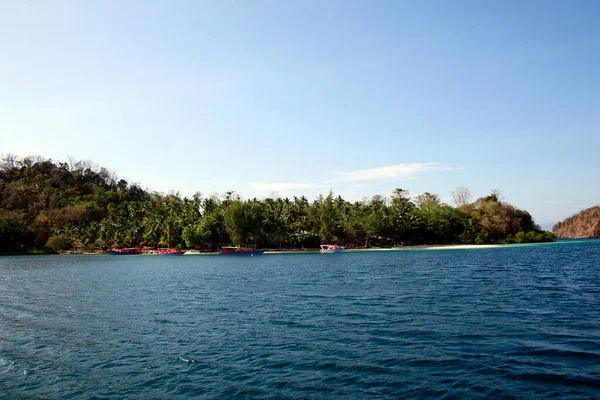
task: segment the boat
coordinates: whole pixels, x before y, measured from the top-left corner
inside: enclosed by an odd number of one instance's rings
[[[186,251],[174,248],[158,248],[157,250],[157,254],[160,255],[180,256],[184,255]]]
[[[127,248],[112,248],[107,252],[111,255],[137,255],[142,254],[142,250],[143,249],[139,248],[125,247]]]
[[[320,245],[320,253],[326,254],[327,253],[340,253],[344,251],[344,248],[337,245]]]
[[[151,246],[143,246],[142,249],[142,253],[145,254],[156,254],[156,248]]]
[[[259,255],[263,254],[265,250],[257,250],[251,247],[241,247],[225,246],[227,247],[222,247],[222,251],[218,254],[225,255]]]

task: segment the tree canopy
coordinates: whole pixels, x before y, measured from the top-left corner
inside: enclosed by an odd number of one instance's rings
[[[0,160],[0,251],[13,251],[34,247],[58,250],[71,247],[84,248],[121,243],[139,245],[193,247],[199,245],[208,249],[216,249],[224,244],[251,245],[264,248],[301,247],[317,247],[322,243],[336,243],[349,247],[387,246],[405,244],[499,243],[523,241],[554,240],[551,234],[544,234],[536,227],[530,214],[500,200],[496,191],[469,204],[469,189],[459,188],[455,193],[456,208],[443,203],[438,195],[425,192],[412,200],[408,191],[398,188],[388,197],[378,195],[359,201],[349,202],[331,192],[310,201],[305,197],[281,198],[274,196],[262,199],[241,199],[234,191],[207,196],[197,193],[190,198],[174,193],[164,194],[151,191],[119,178],[116,174],[89,161],[56,162],[38,157],[24,158],[7,155]]]

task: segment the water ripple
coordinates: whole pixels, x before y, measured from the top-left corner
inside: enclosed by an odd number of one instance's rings
[[[0,264],[0,397],[15,398],[258,398],[262,399],[299,398],[598,398],[600,384],[600,240],[575,243],[454,251],[345,254],[335,258],[316,255],[269,256],[248,258],[188,257],[167,260],[159,257],[0,257]]]

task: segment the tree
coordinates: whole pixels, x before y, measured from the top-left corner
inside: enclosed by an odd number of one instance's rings
[[[70,240],[64,234],[60,234],[58,235],[54,235],[49,238],[46,244],[46,247],[48,247],[52,249],[57,252],[62,250],[66,250],[72,248],[72,244]]]
[[[247,242],[252,227],[250,223],[249,212],[249,208],[247,203],[240,200],[235,200],[229,204],[225,210],[224,217],[225,225],[226,229],[229,234],[234,245],[241,245]]]
[[[194,247],[199,244],[205,244],[212,245],[214,235],[212,230],[213,228],[214,222],[210,215],[204,217],[196,224],[190,226],[183,229],[182,237],[185,242],[186,246],[190,248]]]
[[[411,237],[411,233],[419,224],[418,216],[416,214],[416,207],[410,200],[410,195],[408,190],[398,188],[393,191],[391,203],[389,210],[389,222],[393,241],[398,244],[408,242],[415,239]]]
[[[304,248],[305,240],[309,237],[314,235],[314,232],[310,231],[311,227],[309,215],[309,210],[310,206],[307,197],[301,196],[300,198],[294,197],[292,208],[293,221],[292,226],[293,233],[296,239],[300,242],[301,248]]]
[[[417,206],[421,209],[429,209],[434,208],[439,206],[441,202],[439,196],[435,194],[432,194],[428,192],[424,192],[424,193],[418,196],[417,195],[416,202]]]
[[[457,188],[452,192],[452,196],[454,204],[458,207],[462,207],[468,205],[470,202],[471,197],[471,193],[469,189],[463,186],[461,186]]]
[[[496,242],[504,240],[509,237],[514,237],[517,233],[521,231],[525,233],[535,230],[535,225],[533,219],[530,214],[526,211],[521,210],[507,203],[499,201],[499,191],[494,191],[488,196],[477,199],[470,208],[469,214],[476,219],[479,225],[486,234],[481,236],[492,242]]]
[[[21,251],[26,250],[33,245],[35,238],[30,229],[23,222],[6,218],[0,218],[0,252],[17,251]]]
[[[313,203],[313,207],[311,207],[311,216],[322,242],[325,243],[329,243],[336,242],[338,238],[334,234],[337,223],[337,217],[334,206],[334,196],[331,190],[326,197],[319,195],[318,199]]]
[[[369,247],[369,238],[377,238],[384,235],[387,230],[388,215],[386,201],[381,195],[376,195],[371,198],[371,200],[365,203],[363,207],[364,210],[363,225],[366,235],[365,242],[365,247]]]

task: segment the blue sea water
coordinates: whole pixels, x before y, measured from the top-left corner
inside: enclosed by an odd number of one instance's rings
[[[539,245],[467,250],[378,252],[323,255],[268,255],[253,257],[53,256],[0,258],[0,398],[18,398],[352,398],[600,398],[600,241],[590,240]]]

